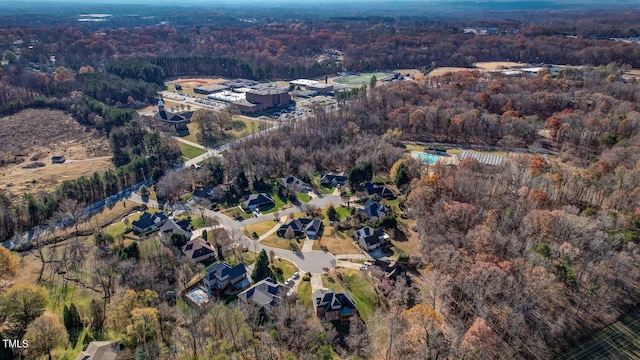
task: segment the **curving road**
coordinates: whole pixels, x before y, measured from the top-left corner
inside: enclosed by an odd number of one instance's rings
[[[302,251],[291,251],[262,245],[258,241],[250,239],[243,234],[242,228],[248,225],[260,222],[269,221],[275,219],[275,213],[262,215],[256,218],[252,218],[241,221],[234,220],[218,212],[207,209],[203,209],[197,208],[198,211],[202,210],[204,215],[217,220],[227,231],[234,240],[252,250],[259,251],[263,249],[268,252],[273,250],[276,256],[292,261],[302,272],[323,273],[328,269],[333,269],[336,265],[336,259],[334,255],[330,253],[318,250]],[[342,201],[340,196],[334,195],[323,195],[325,196],[313,198],[308,204],[320,207],[324,207],[330,204],[338,207]],[[289,214],[301,211],[301,208],[296,206],[279,212],[279,217],[285,217]]]

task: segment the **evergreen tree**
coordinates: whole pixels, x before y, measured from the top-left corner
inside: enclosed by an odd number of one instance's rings
[[[269,267],[269,262],[267,254],[264,248],[259,254],[256,261],[254,269],[251,275],[254,282],[257,282],[264,279],[268,277],[273,277],[272,271]]]
[[[406,184],[409,183],[410,179],[407,170],[406,166],[403,162],[398,169],[396,173],[396,175],[394,181],[397,187],[401,187],[401,186]]]
[[[330,205],[327,211],[327,215],[330,221],[338,221],[339,219],[339,215],[335,209],[332,205]]]
[[[63,317],[64,325],[67,330],[69,337],[70,343],[75,345],[80,334],[83,328],[83,324],[78,311],[74,303],[70,303],[72,304],[68,307],[65,305],[63,309]]]

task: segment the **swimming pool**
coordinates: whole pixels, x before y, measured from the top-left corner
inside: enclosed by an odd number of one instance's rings
[[[439,159],[442,156],[421,152],[413,151],[412,153],[412,157],[420,159],[423,162],[425,162],[431,165],[435,164]]]

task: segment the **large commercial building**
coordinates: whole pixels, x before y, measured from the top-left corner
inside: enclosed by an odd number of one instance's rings
[[[261,111],[285,106],[291,103],[291,97],[287,91],[285,90],[273,88],[257,89],[247,90],[245,99],[234,103],[243,113],[255,113]]]

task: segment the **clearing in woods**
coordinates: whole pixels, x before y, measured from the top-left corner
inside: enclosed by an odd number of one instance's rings
[[[3,151],[0,155],[0,190],[4,189],[16,195],[20,195],[25,192],[51,191],[64,180],[71,180],[83,176],[90,176],[96,171],[103,171],[112,167],[112,154],[108,141],[94,130],[88,129],[81,125],[69,114],[59,110],[37,109],[28,109],[0,119],[0,143]],[[62,164],[52,164],[51,158],[55,155],[65,156],[66,161]]]

